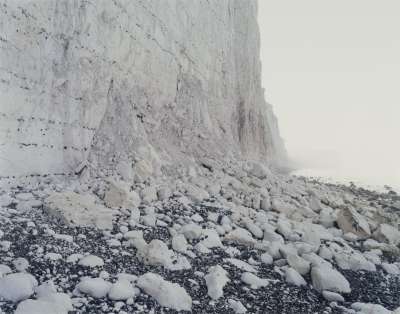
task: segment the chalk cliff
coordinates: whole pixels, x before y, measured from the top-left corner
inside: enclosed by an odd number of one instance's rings
[[[192,162],[204,157],[221,160],[251,159],[274,164],[286,155],[271,106],[265,102],[260,78],[259,35],[257,20],[257,0],[195,0],[191,1],[169,0],[97,0],[45,0],[41,1],[3,0],[0,5],[0,177],[10,176],[72,173],[86,162],[94,169],[104,175],[117,170],[128,174],[142,160],[154,172],[182,163]]]

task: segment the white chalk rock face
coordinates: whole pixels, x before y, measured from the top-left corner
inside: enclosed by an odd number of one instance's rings
[[[0,123],[2,130],[0,134],[0,175],[5,176],[36,174],[65,174],[82,171],[87,164],[93,171],[99,170],[106,176],[106,170],[118,171],[125,180],[135,176],[141,180],[159,171],[162,163],[178,163],[196,157],[240,156],[265,161],[277,161],[284,151],[272,109],[264,100],[261,82],[256,0],[182,1],[177,0],[165,1],[161,0],[137,1],[126,0],[89,2],[84,0],[70,1],[43,0],[39,1],[7,1],[0,13],[2,24],[0,59]]]
[[[186,290],[177,284],[166,281],[160,276],[156,274],[152,273],[147,273],[141,276],[140,276],[137,282],[137,286],[145,292],[151,296],[162,306],[177,310],[178,311],[191,311],[192,303],[191,297],[187,294]]]

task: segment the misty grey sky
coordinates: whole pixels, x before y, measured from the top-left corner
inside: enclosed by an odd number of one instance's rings
[[[281,132],[291,156],[308,168],[328,169],[339,177],[347,176],[364,180],[370,183],[400,185],[400,0],[259,0],[259,18],[261,33],[261,56],[263,67],[263,84],[266,90],[266,100],[273,104],[280,124]]]

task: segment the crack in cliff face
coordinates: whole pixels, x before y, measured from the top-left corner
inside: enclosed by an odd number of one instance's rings
[[[160,50],[170,55],[179,67],[182,67],[183,62],[179,60],[179,58],[176,53],[169,49],[165,47],[150,33],[145,30],[143,26],[139,22],[134,24],[140,29],[141,29],[147,38],[153,41]],[[201,72],[193,59],[187,52],[184,44],[176,40],[172,40],[176,48],[178,55],[183,56],[190,62],[194,69],[197,73],[205,78],[204,74]],[[168,32],[168,28],[162,20],[161,18],[160,18],[146,6],[144,5],[142,1],[138,1],[141,7],[155,20],[157,24],[160,28],[164,36],[165,37],[169,37],[170,33]],[[113,1],[114,5],[121,9],[121,12],[125,13],[126,15],[130,16],[126,8],[116,1]]]
[[[40,2],[6,2],[0,9],[3,30],[0,42],[0,95],[2,99],[0,118],[4,123],[4,130],[0,137],[0,144],[3,148],[1,159],[6,151],[18,157],[15,162],[19,167],[0,164],[1,174],[38,172],[47,173],[69,173],[85,159],[90,159],[98,168],[113,171],[120,160],[139,161],[144,158],[157,160],[159,153],[165,162],[180,163],[202,157],[219,158],[223,155],[272,161],[278,140],[270,138],[278,134],[276,124],[263,100],[260,77],[256,14],[256,1],[199,1],[194,4],[178,1],[132,1],[122,0],[104,1],[63,1],[45,0]]]

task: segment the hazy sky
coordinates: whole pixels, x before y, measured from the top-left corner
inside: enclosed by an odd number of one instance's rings
[[[305,167],[325,169],[339,177],[347,176],[361,179],[369,183],[400,185],[400,0],[259,0],[259,19],[261,31],[263,74],[263,84],[266,90],[266,99],[273,104],[290,155],[303,163]]]

